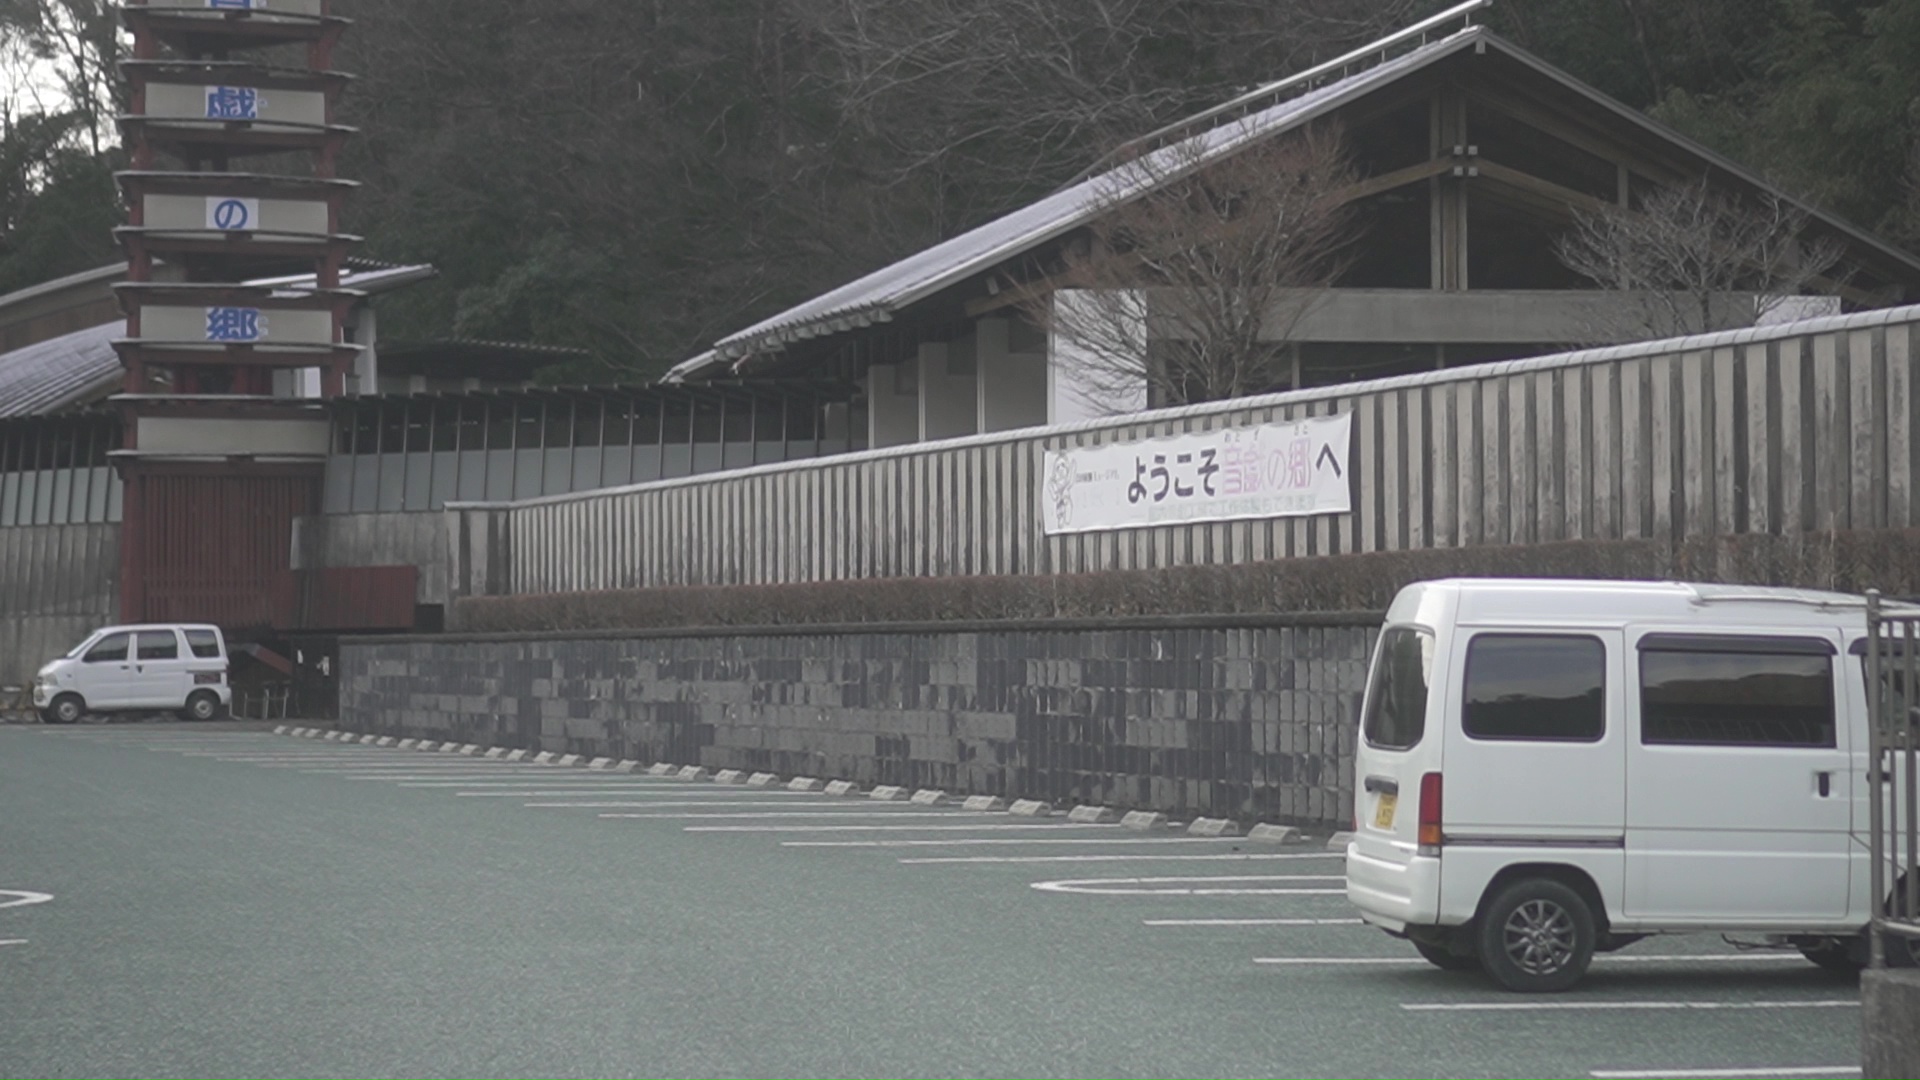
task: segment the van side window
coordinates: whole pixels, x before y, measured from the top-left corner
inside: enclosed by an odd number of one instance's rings
[[[1599,639],[1587,636],[1502,634],[1481,634],[1472,639],[1467,653],[1462,727],[1469,738],[1492,740],[1598,741],[1604,734],[1605,647]]]
[[[213,631],[189,629],[185,631],[187,642],[194,657],[204,659],[217,659],[221,656],[219,638]]]
[[[1379,641],[1373,673],[1366,695],[1365,714],[1362,725],[1365,738],[1370,745],[1389,749],[1406,749],[1417,745],[1423,737],[1435,639],[1428,631],[1396,626],[1384,631]]]
[[[1646,744],[1835,747],[1836,738],[1832,646],[1818,640],[1746,638],[1729,643],[1675,637],[1670,643],[1642,641],[1640,649],[1641,741]]]
[[[125,633],[116,633],[103,638],[88,651],[83,662],[88,663],[127,661],[130,635]]]
[[[177,659],[179,655],[178,641],[173,630],[164,631],[142,631],[137,636],[137,656],[140,661]]]

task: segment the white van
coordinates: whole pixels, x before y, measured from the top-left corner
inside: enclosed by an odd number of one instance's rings
[[[108,627],[96,631],[65,655],[42,666],[35,679],[33,701],[46,723],[73,723],[90,713],[175,711],[188,720],[211,720],[222,716],[231,705],[227,651],[221,630],[211,625],[158,624]]]
[[[1759,936],[1837,972],[1863,967],[1870,910],[1867,781],[1869,722],[1864,670],[1866,617],[1863,597],[1795,590],[1665,583],[1526,580],[1445,580],[1409,585],[1392,603],[1372,663],[1356,752],[1354,835],[1346,854],[1347,894],[1367,922],[1410,940],[1431,963],[1446,969],[1480,969],[1514,991],[1561,991],[1581,979],[1593,957],[1655,934],[1702,931]]]

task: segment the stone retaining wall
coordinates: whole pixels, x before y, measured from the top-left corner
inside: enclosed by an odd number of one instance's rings
[[[848,780],[1260,820],[1343,824],[1349,820],[1356,719],[1378,616],[1333,616],[1287,619],[1238,616],[1005,624],[820,627],[529,638],[457,636],[341,642],[341,726],[368,732]]]

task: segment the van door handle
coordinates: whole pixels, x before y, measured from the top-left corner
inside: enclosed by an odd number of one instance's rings
[[[1831,773],[1827,771],[1816,772],[1818,795],[1823,798],[1830,797],[1831,793]]]
[[[1364,782],[1364,789],[1370,793],[1398,794],[1398,783],[1393,779],[1369,775]]]

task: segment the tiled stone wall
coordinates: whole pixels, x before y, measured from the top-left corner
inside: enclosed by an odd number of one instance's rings
[[[1062,630],[1042,628],[959,632],[745,633],[701,637],[638,636],[543,640],[412,639],[341,645],[342,725],[361,731],[858,781],[1274,821],[1345,823],[1349,816],[1355,724],[1375,629],[1359,619],[1341,624]]]

